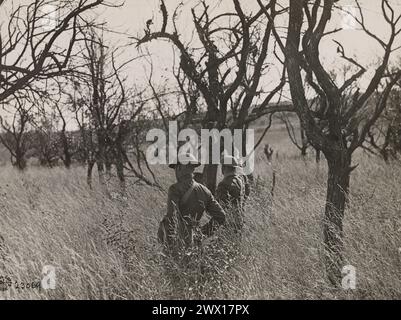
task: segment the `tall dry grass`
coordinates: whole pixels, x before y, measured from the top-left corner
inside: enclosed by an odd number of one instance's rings
[[[130,185],[126,199],[112,193],[110,198],[97,186],[91,191],[86,187],[84,170],[79,168],[68,171],[61,169],[50,170],[33,168],[22,174],[8,168],[0,168],[0,233],[3,238],[0,259],[0,273],[20,282],[30,282],[41,279],[43,265],[52,265],[56,267],[57,285],[55,290],[19,290],[12,288],[5,292],[0,292],[0,298],[12,299],[143,299],[186,298],[275,299],[308,299],[401,298],[401,183],[400,166],[396,164],[386,166],[379,160],[358,156],[360,166],[353,175],[349,207],[345,219],[346,261],[357,270],[357,290],[349,291],[330,288],[326,280],[322,258],[322,221],[324,205],[326,168],[291,156],[282,156],[273,163],[278,177],[273,202],[269,195],[271,184],[271,168],[259,157],[255,189],[246,209],[246,224],[239,255],[233,260],[217,246],[204,250],[202,257],[196,256],[194,262],[208,265],[209,275],[206,280],[195,273],[190,275],[180,270],[170,270],[180,281],[180,287],[171,284],[164,268],[156,238],[158,223],[164,213],[166,194],[144,186]],[[167,170],[159,173],[163,186],[173,182],[173,174]]]

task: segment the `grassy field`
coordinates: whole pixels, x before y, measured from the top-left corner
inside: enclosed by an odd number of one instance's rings
[[[347,291],[330,288],[326,281],[322,258],[322,222],[325,194],[326,168],[324,162],[319,166],[311,160],[303,161],[286,139],[282,128],[275,128],[266,139],[280,152],[272,165],[278,174],[274,200],[270,198],[272,167],[265,162],[261,154],[257,155],[256,186],[246,208],[246,228],[239,255],[236,260],[227,262],[224,250],[209,249],[201,259],[209,261],[213,276],[202,283],[177,270],[176,275],[183,283],[179,289],[169,284],[169,278],[165,274],[156,237],[158,224],[165,211],[166,193],[146,187],[130,185],[126,200],[111,192],[113,197],[107,197],[98,186],[91,190],[86,187],[84,167],[68,171],[58,168],[50,170],[31,167],[26,173],[19,173],[7,167],[0,168],[0,234],[3,238],[0,243],[0,275],[9,276],[13,281],[28,282],[41,280],[43,265],[56,266],[56,290],[20,289],[12,288],[0,294],[0,299],[153,299],[176,298],[287,299],[401,299],[401,185],[400,164],[385,165],[379,160],[359,154],[354,161],[361,164],[352,177],[350,201],[345,220],[346,261],[356,268],[357,276],[356,290]],[[165,188],[174,181],[173,173],[161,168],[158,175]],[[108,189],[114,190],[111,182]]]

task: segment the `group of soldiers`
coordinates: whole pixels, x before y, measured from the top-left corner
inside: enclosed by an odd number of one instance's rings
[[[194,171],[201,165],[190,153],[184,163],[171,164],[170,168],[174,169],[177,182],[170,187],[168,193],[167,213],[160,223],[158,234],[159,241],[169,255],[174,257],[180,250],[200,245],[204,239],[213,235],[217,229],[223,226],[235,237],[240,239],[244,221],[244,204],[250,193],[250,188],[247,177],[243,173],[241,165],[235,157],[227,155],[222,155],[222,171],[223,179],[218,185],[215,196],[199,179],[200,174]],[[206,213],[210,216],[209,221],[201,226],[201,221]]]

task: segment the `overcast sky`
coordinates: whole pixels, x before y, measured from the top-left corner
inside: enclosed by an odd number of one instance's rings
[[[345,15],[334,15],[331,24],[331,28],[342,27],[346,29],[327,39],[323,42],[321,50],[325,63],[334,67],[339,65],[337,46],[332,40],[337,40],[344,44],[348,56],[356,56],[361,63],[368,65],[376,60],[383,53],[382,49],[378,44],[356,28],[354,29],[351,21]],[[160,28],[161,17],[159,11],[159,0],[126,0],[122,8],[102,9],[98,17],[108,22],[111,28],[133,35],[142,34],[147,20],[151,18],[154,22],[153,29]],[[383,39],[387,39],[389,35],[389,27],[385,22],[381,13],[381,0],[359,0],[364,9],[366,22],[370,29]],[[148,46],[157,70],[161,71],[155,75],[160,78],[169,76],[162,71],[172,68],[172,46],[164,42],[157,41]],[[198,0],[183,0],[184,4],[178,25],[184,39],[189,39],[194,28],[191,19],[190,9],[197,4]],[[228,11],[233,11],[232,0],[208,1],[215,12]],[[130,68],[133,77],[141,81],[146,75],[144,62],[140,61],[133,63]],[[256,12],[258,8],[257,0],[242,0],[243,9],[248,12]],[[339,4],[348,10],[355,8],[354,0],[340,0]],[[166,0],[170,14],[181,1],[178,0]],[[127,41],[127,36],[110,35],[110,39],[120,43]],[[400,0],[389,0],[397,12],[401,12]],[[138,54],[133,46],[124,53],[130,55]]]
[[[117,47],[130,42],[129,35],[142,35],[148,18],[154,20],[153,30],[160,28],[161,20],[159,9],[159,0],[115,0],[114,3],[124,3],[120,8],[104,8],[97,10],[98,20],[107,22],[110,29],[118,31],[119,33],[109,33],[106,38]],[[330,28],[343,27],[346,29],[328,38],[322,43],[321,51],[324,62],[332,68],[338,67],[341,63],[337,53],[337,46],[332,40],[338,40],[344,45],[347,55],[356,57],[360,63],[367,66],[382,55],[383,50],[376,42],[354,27],[345,14],[338,14],[333,16]],[[155,84],[174,83],[171,78],[171,70],[173,63],[172,45],[165,41],[155,41],[145,47],[151,53],[155,71],[153,80]],[[381,13],[381,0],[359,0],[364,9],[366,22],[370,30],[377,34],[383,39],[387,39],[389,35],[389,29]],[[183,0],[183,5],[178,23],[179,32],[183,39],[189,40],[194,29],[190,9],[197,5],[198,0]],[[130,64],[126,71],[127,75],[132,82],[145,84],[149,69],[149,63],[144,60],[137,60]],[[232,0],[207,0],[214,13],[234,11]],[[242,0],[241,3],[245,12],[249,13],[257,11],[259,7],[256,0]],[[134,45],[123,49],[122,59],[128,59],[140,55]],[[166,2],[171,18],[172,13],[181,0],[167,0]],[[353,0],[340,0],[339,4],[348,10],[355,8]],[[401,12],[400,0],[390,0],[391,4],[395,6],[397,13]],[[8,3],[26,2],[29,0],[9,0]],[[278,78],[278,73],[272,74],[269,80]],[[289,0],[282,0],[283,5]]]
[[[100,21],[108,22],[109,28],[127,34],[123,35],[109,34],[108,38],[118,46],[129,42],[128,34],[132,35],[143,34],[147,19],[154,19],[153,29],[160,28],[161,16],[159,10],[159,0],[110,0],[111,3],[122,3],[120,8],[104,8],[97,10]],[[336,39],[344,44],[348,55],[355,55],[363,63],[367,64],[381,55],[382,50],[375,41],[371,40],[360,31],[352,29],[346,16],[335,15],[332,20],[331,27],[346,27],[346,30],[342,31],[334,36],[326,39],[323,44],[321,51],[326,61],[334,66],[338,63],[337,46],[333,43],[332,38]],[[381,0],[359,0],[364,10],[367,23],[370,29],[384,40],[389,36],[389,29],[385,22],[381,13]],[[166,0],[170,16],[179,3],[184,2],[178,24],[179,31],[184,39],[189,39],[194,29],[192,22],[191,9],[200,1],[196,0]],[[170,69],[173,63],[171,45],[157,40],[148,46],[158,69],[164,70],[164,66]],[[233,11],[233,0],[206,0],[215,13]],[[259,8],[257,0],[241,0],[241,4],[247,13],[256,12]],[[144,61],[138,61],[130,66],[131,72],[138,78],[144,77]],[[337,3],[350,10],[355,7],[354,0],[341,0]],[[139,54],[134,46],[124,51],[128,58]],[[401,0],[389,0],[399,14],[401,12]],[[6,5],[21,3],[26,3],[30,0],[7,0]],[[7,5],[0,10],[0,19],[4,19],[4,11]],[[278,0],[285,5],[289,0]]]

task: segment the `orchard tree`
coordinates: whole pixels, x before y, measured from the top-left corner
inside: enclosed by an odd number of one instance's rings
[[[397,15],[388,0],[381,0],[382,16],[390,31],[389,36],[384,39],[369,29],[365,22],[364,11],[357,0],[355,4],[360,12],[354,18],[360,28],[380,46],[383,52],[379,66],[374,70],[366,89],[362,90],[357,82],[369,70],[353,58],[348,57],[342,44],[337,42],[339,58],[355,67],[356,71],[341,84],[335,83],[322,62],[321,43],[323,37],[338,30],[328,30],[328,24],[335,11],[335,0],[289,0],[289,19],[286,43],[283,43],[276,27],[274,33],[277,41],[285,54],[285,59],[294,108],[301,121],[307,137],[312,146],[322,151],[327,160],[328,169],[327,194],[324,219],[324,229],[325,259],[328,278],[333,285],[341,285],[341,271],[344,266],[343,247],[343,221],[349,190],[351,173],[356,167],[352,162],[352,155],[364,142],[368,133],[385,109],[393,87],[401,77],[401,72],[394,72],[390,74],[386,72],[400,32],[399,24],[401,17]],[[313,88],[320,102],[311,109],[305,92],[306,86],[303,77],[305,73],[307,85]],[[373,107],[370,102],[375,95],[378,101]],[[258,0],[260,7],[264,8],[263,0]],[[270,13],[265,10],[266,17],[270,17]],[[352,87],[352,95],[346,90]],[[376,90],[381,86],[381,91]]]
[[[135,57],[121,62],[119,58],[123,47],[114,47],[105,41],[104,37],[105,29],[88,28],[84,38],[84,44],[80,56],[84,63],[82,67],[77,68],[75,73],[69,78],[74,90],[64,90],[64,94],[69,95],[68,102],[75,115],[85,147],[88,167],[87,176],[88,184],[91,185],[92,169],[96,163],[100,184],[105,185],[105,174],[109,173],[110,178],[112,165],[116,167],[117,176],[120,182],[121,189],[125,191],[126,177],[125,171],[131,172],[139,180],[147,185],[159,187],[155,179],[149,180],[143,172],[141,162],[147,161],[140,151],[140,145],[144,142],[139,140],[139,134],[133,136],[129,134],[142,126],[140,116],[147,102],[142,96],[143,92],[137,89],[135,85],[129,85],[123,69],[139,57]],[[132,163],[127,154],[128,146],[134,146],[137,169]],[[150,169],[150,174],[154,177]]]
[[[177,21],[183,5],[178,6],[173,13],[169,14],[165,1],[161,0],[160,9],[162,16],[162,22],[159,29],[154,30],[153,21],[149,20],[146,26],[145,34],[135,38],[138,46],[142,46],[146,43],[157,40],[168,40],[179,53],[180,59],[179,69],[181,76],[176,69],[175,74],[187,106],[190,110],[187,115],[194,111],[196,106],[194,99],[202,98],[206,109],[202,121],[202,128],[221,130],[228,128],[246,130],[251,122],[267,114],[280,110],[280,108],[270,108],[270,103],[278,94],[285,84],[284,70],[279,70],[277,80],[268,91],[267,84],[269,80],[267,75],[268,71],[273,72],[270,68],[269,60],[277,59],[272,32],[273,22],[262,23],[264,10],[269,12],[270,17],[274,18],[282,13],[281,7],[273,0],[254,14],[246,13],[240,0],[232,0],[232,11],[213,14],[210,6],[206,0],[199,1],[196,6],[191,9],[192,23],[195,33],[192,41],[186,42],[184,38],[185,30],[179,30]],[[216,185],[217,165],[211,164],[205,166],[205,182],[209,189],[214,193]],[[255,104],[258,110],[254,112]],[[194,93],[200,93],[199,97]]]
[[[27,163],[27,154],[32,146],[33,139],[30,133],[32,129],[33,116],[35,105],[27,99],[16,97],[8,106],[7,110],[2,110],[2,116],[0,116],[0,128],[2,129],[2,133],[0,133],[0,141],[10,154],[11,162],[13,166],[20,170],[25,170]]]
[[[0,103],[5,103],[19,91],[38,91],[42,89],[38,82],[69,72],[68,65],[75,53],[74,49],[80,37],[79,26],[86,19],[85,14],[104,4],[105,0],[88,0],[70,1],[48,0],[35,0],[25,4],[12,3],[9,8],[14,8],[0,27]],[[7,9],[9,1],[2,0],[0,4],[0,8]]]

